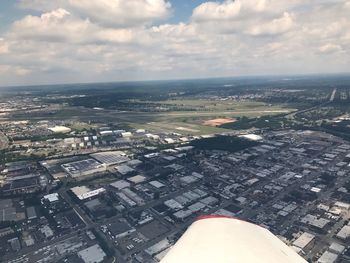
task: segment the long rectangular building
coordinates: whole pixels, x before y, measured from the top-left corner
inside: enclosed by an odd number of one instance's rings
[[[89,159],[63,164],[61,165],[62,167],[72,178],[77,179],[81,179],[85,177],[87,177],[106,171],[106,165],[103,164],[93,159]]]

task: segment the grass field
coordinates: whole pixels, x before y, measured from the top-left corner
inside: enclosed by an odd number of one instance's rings
[[[70,127],[71,129],[76,131],[89,130],[91,128],[95,128],[95,126],[93,125],[89,125],[88,123],[82,122],[74,122],[74,123],[70,125]]]
[[[273,105],[273,106],[258,102],[242,101],[214,101],[197,99],[199,100],[170,100],[158,102],[160,106],[169,105],[179,110],[163,113],[148,113],[152,121],[146,122],[143,121],[136,116],[130,124],[132,127],[139,128],[144,128],[147,130],[155,132],[160,131],[180,133],[186,135],[194,135],[218,133],[229,131],[229,130],[208,125],[204,125],[203,123],[208,120],[218,118],[235,118],[245,116],[250,118],[269,115],[273,115],[292,112],[295,109],[285,108],[283,106]],[[190,106],[194,110],[188,111],[182,111]]]
[[[219,133],[230,130],[204,125],[205,121],[218,118],[236,118],[244,116],[251,118],[262,116],[292,112],[294,109],[284,107],[283,105],[270,105],[259,102],[245,101],[223,101],[196,99],[189,99],[187,100],[178,100],[152,101],[152,104],[159,104],[160,107],[169,106],[170,111],[164,112],[151,111],[147,112],[106,110],[97,110],[81,107],[63,107],[54,114],[44,113],[29,117],[32,120],[44,120],[48,119],[55,120],[74,120],[75,122],[73,129],[78,130],[87,129],[97,123],[102,123],[106,124],[111,123],[123,125],[133,128],[142,128],[152,132],[174,132],[186,135],[195,135]],[[21,120],[29,118],[26,114],[18,114],[11,119],[17,120]],[[90,121],[93,125],[87,125]],[[191,110],[187,110],[190,106]]]
[[[159,104],[159,106],[166,106],[170,108],[170,109],[175,108],[178,110],[185,110],[189,108],[198,111],[242,111],[249,110],[255,108],[265,108],[269,106],[261,102],[251,101],[246,101],[224,100],[220,100],[198,99],[173,99],[175,100],[153,101],[148,103]]]
[[[180,122],[173,122],[170,120],[168,121],[163,121],[146,123],[146,124],[135,123],[131,124],[132,127],[139,128],[143,128],[149,131],[154,132],[160,132],[160,131],[172,133],[177,133],[185,135],[193,135],[208,134],[219,133],[227,131],[226,129],[214,127],[188,123]]]

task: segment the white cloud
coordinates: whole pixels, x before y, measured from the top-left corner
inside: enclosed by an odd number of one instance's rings
[[[320,47],[319,46],[319,51],[322,53],[328,53],[326,54],[337,52],[342,50],[341,46],[340,45],[332,44],[327,44],[325,45],[324,45]]]
[[[273,21],[265,22],[265,23],[253,26],[252,28],[248,30],[248,34],[255,35],[253,36],[264,35],[275,35],[284,33],[290,30],[293,26],[294,22],[292,16],[287,12],[285,12],[282,17],[271,20]]]
[[[19,76],[19,77],[28,75],[31,71],[28,69],[17,66],[4,65],[0,64],[0,74],[14,74],[15,76]]]
[[[25,9],[30,9],[39,10],[47,12],[54,9],[63,8],[69,10],[83,18],[88,18],[95,23],[116,27],[133,27],[131,26],[146,24],[157,20],[166,18],[170,13],[171,4],[164,0],[100,0],[96,1],[86,0],[58,0],[53,1],[41,0],[21,0],[19,6]]]
[[[26,39],[50,42],[59,42],[86,43],[97,42],[104,43],[102,42],[124,43],[131,42],[133,38],[133,32],[128,29],[122,29],[104,28],[92,23],[87,19],[84,20],[71,14],[70,12],[61,8],[47,13],[44,13],[40,16],[29,15],[14,23],[12,30],[9,34],[9,38],[15,38]]]
[[[170,4],[162,0],[101,0],[97,1],[85,0],[69,0],[71,6],[80,13],[90,18],[98,23],[115,26],[133,26],[139,24],[148,23],[156,20],[166,18],[169,14]]]
[[[8,43],[7,44],[3,38],[0,38],[0,54],[3,54],[8,53],[9,50]]]
[[[256,0],[227,0],[223,2],[206,2],[194,9],[192,16],[192,21],[200,26],[200,28],[213,33],[234,34],[244,34],[256,36],[265,35],[276,35],[284,33],[288,31],[293,27],[294,19],[291,13],[287,9],[293,9],[299,0],[291,0],[287,3],[286,1]]]
[[[268,0],[227,0],[221,3],[219,2],[206,2],[200,5],[194,9],[192,17],[195,21],[202,21],[225,20],[236,19],[240,17],[256,14],[265,11],[267,8],[267,4]]]
[[[244,74],[277,74],[339,71],[346,71],[350,66],[350,29],[349,0],[246,0],[206,2],[194,9],[189,21],[172,24],[167,21],[160,23],[160,19],[165,19],[171,11],[170,4],[164,0],[58,0],[54,1],[38,0],[21,0],[20,5],[27,14],[13,23],[0,39],[0,84],[7,83],[106,81],[112,80],[193,77],[226,76]]]
[[[237,17],[240,13],[242,6],[240,1],[226,1],[222,4],[221,4],[217,2],[210,2],[204,3],[197,7],[193,12],[193,19],[199,21],[223,20]]]

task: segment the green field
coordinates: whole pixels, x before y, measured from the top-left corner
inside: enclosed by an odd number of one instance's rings
[[[177,108],[177,111],[164,112],[160,113],[147,113],[152,120],[148,122],[143,121],[144,115],[143,112],[143,117],[135,115],[131,122],[129,123],[131,127],[140,128],[155,132],[160,131],[180,133],[186,135],[194,135],[220,133],[229,131],[229,130],[221,128],[203,125],[204,121],[217,118],[235,118],[245,116],[250,118],[262,116],[273,115],[292,112],[296,109],[285,108],[282,106],[273,106],[258,102],[244,101],[220,101],[196,99],[190,100],[171,100],[156,102],[163,107],[170,104],[171,109]],[[193,110],[189,111],[183,110],[189,108],[190,106]]]
[[[195,99],[180,99],[174,100],[156,101],[148,102],[161,108],[168,107],[167,111],[162,110],[144,111],[120,111],[111,109],[99,110],[81,107],[63,107],[55,112],[54,114],[42,113],[30,117],[31,120],[62,119],[75,120],[75,124],[72,125],[73,130],[89,129],[99,123],[109,124],[116,124],[120,127],[141,128],[151,132],[174,132],[186,135],[196,135],[220,133],[225,132],[230,130],[217,127],[205,126],[204,121],[217,118],[235,118],[245,116],[249,118],[287,113],[294,111],[295,109],[288,108],[281,105],[271,105],[260,102],[250,101],[226,101]],[[18,120],[24,120],[29,117],[25,114],[18,114],[11,119]]]

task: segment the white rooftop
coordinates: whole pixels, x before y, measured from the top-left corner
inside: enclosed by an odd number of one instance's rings
[[[74,187],[70,189],[76,196],[80,196],[87,193],[91,191],[91,189],[86,186],[77,186],[75,187]]]
[[[129,181],[136,184],[143,182],[146,180],[146,177],[145,177],[141,175],[138,175],[131,177],[127,179]]]
[[[78,252],[78,256],[86,263],[97,263],[102,262],[106,255],[105,253],[98,244],[96,244],[94,245],[89,247],[85,249]]]
[[[340,254],[345,250],[345,246],[342,245],[338,243],[334,242],[333,242],[329,248],[329,251],[332,252],[337,253],[335,254]]]
[[[115,182],[114,182],[110,184],[113,187],[119,189],[119,190],[130,186],[130,183],[124,180],[120,180]]]
[[[55,133],[68,133],[72,130],[70,128],[63,126],[56,126],[48,129]]]
[[[45,195],[43,198],[48,200],[50,202],[54,202],[59,200],[59,196],[58,193],[53,193],[51,194]]]
[[[318,260],[317,262],[320,263],[332,263],[336,262],[336,261],[338,257],[338,255],[328,251],[325,251],[322,255]]]
[[[158,181],[152,181],[148,183],[150,184],[156,188],[161,188],[166,186],[162,183]]]
[[[350,225],[346,225],[337,233],[336,237],[337,237],[344,240],[348,239],[350,236]]]
[[[312,234],[305,232],[304,232],[300,237],[293,242],[293,246],[298,247],[302,249],[304,249],[308,244],[314,240],[315,236]]]
[[[239,137],[243,137],[250,140],[257,141],[264,139],[260,136],[255,134],[245,134],[247,135],[242,135]]]

